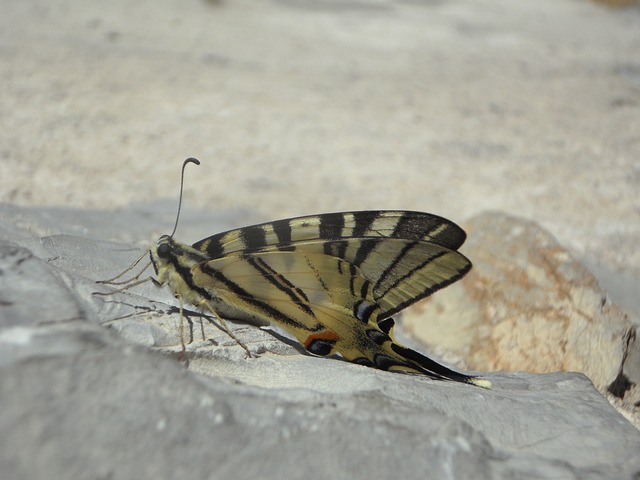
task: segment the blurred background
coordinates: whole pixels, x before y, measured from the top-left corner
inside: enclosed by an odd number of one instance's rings
[[[196,155],[203,164],[187,171],[185,208],[215,213],[235,210],[249,212],[238,224],[327,211],[362,209],[413,209],[439,214],[460,223],[485,210],[498,210],[537,221],[586,262],[614,290],[625,290],[627,307],[634,308],[640,279],[640,8],[636,2],[595,2],[584,0],[421,0],[191,0],[85,2],[78,0],[49,1],[4,2],[0,25],[0,201],[25,206],[55,206],[109,210],[177,198],[181,160]],[[205,229],[212,234],[221,229],[212,222]]]

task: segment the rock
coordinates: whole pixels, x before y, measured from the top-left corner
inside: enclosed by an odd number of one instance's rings
[[[0,279],[6,287],[0,309],[0,462],[4,478],[253,478],[418,478],[629,478],[640,473],[640,433],[599,394],[586,377],[578,373],[533,374],[529,373],[487,374],[494,386],[490,390],[415,376],[379,371],[334,359],[306,356],[283,338],[256,327],[227,323],[256,355],[247,359],[241,347],[208,321],[193,315],[194,341],[180,348],[180,318],[168,291],[147,286],[109,295],[95,295],[109,289],[94,282],[129,264],[139,254],[133,247],[52,232],[47,237],[35,238],[14,225],[11,229],[0,219],[0,232],[13,232],[0,234]],[[94,212],[75,211],[77,224]]]
[[[542,373],[561,371],[581,372],[588,376],[601,393],[605,395],[640,427],[640,344],[636,332],[637,326],[626,313],[611,302],[592,274],[566,249],[536,223],[498,213],[486,213],[473,218],[466,225],[469,239],[463,250],[473,261],[474,267],[463,281],[431,297],[405,313],[403,324],[409,331],[429,345],[439,345],[458,355],[470,368],[485,371],[524,371]]]

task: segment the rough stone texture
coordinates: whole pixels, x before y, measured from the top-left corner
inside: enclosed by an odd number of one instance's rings
[[[490,390],[420,377],[382,372],[333,359],[312,358],[275,333],[247,325],[228,323],[236,335],[246,342],[255,357],[246,359],[243,349],[206,319],[190,314],[195,338],[181,354],[179,317],[169,291],[144,284],[129,291],[105,296],[96,294],[114,289],[94,283],[126,267],[140,252],[131,246],[66,234],[66,229],[92,221],[96,212],[45,212],[4,205],[0,212],[0,280],[3,286],[0,309],[0,467],[5,478],[287,478],[507,478],[629,479],[640,473],[640,433],[601,396],[586,377],[578,373],[528,374],[486,374],[495,386]],[[44,231],[49,220],[61,228],[45,237],[32,237],[31,231]],[[125,220],[138,218],[139,212],[120,211]],[[145,209],[152,217],[164,207]],[[64,218],[74,218],[74,225],[67,225]],[[22,227],[12,222],[22,217]]]
[[[204,162],[186,184],[188,204],[222,210],[247,209],[258,221],[317,212],[377,208],[402,208],[433,212],[458,221],[491,209],[535,219],[580,255],[633,281],[638,291],[640,272],[640,195],[640,119],[639,8],[613,9],[585,0],[460,0],[432,1],[348,0],[235,0],[182,2],[177,0],[91,2],[60,0],[54,6],[35,0],[5,4],[0,20],[2,49],[0,103],[0,200],[25,205],[59,205],[103,209],[176,197],[178,162],[192,154]],[[625,299],[640,311],[640,299],[632,295]],[[170,229],[174,207],[166,211],[166,224]],[[113,235],[129,235],[125,227]]]
[[[441,346],[460,356],[470,368],[481,370],[525,371],[534,372],[576,371],[586,374],[603,394],[610,396],[640,426],[640,345],[636,333],[639,323],[611,302],[593,275],[548,233],[533,222],[496,213],[486,213],[467,222],[469,240],[463,249],[473,260],[474,268],[462,282],[414,307],[404,315],[404,326],[427,344]]]
[[[1,472],[7,464],[47,478],[59,470],[76,477],[170,476],[239,477],[232,473],[301,476],[313,469],[329,477],[329,467],[364,476],[394,468],[393,476],[439,478],[468,473],[460,462],[432,461],[426,468],[424,459],[459,458],[467,440],[475,448],[465,451],[473,472],[496,477],[629,477],[637,471],[637,438],[580,374],[491,376],[505,388],[486,392],[492,402],[457,402],[468,390],[301,356],[294,347],[259,329],[233,326],[261,357],[247,362],[238,347],[205,320],[203,342],[199,318],[193,315],[194,337],[185,356],[193,370],[234,380],[207,380],[139,347],[157,349],[176,358],[180,353],[178,319],[169,294],[146,284],[127,294],[96,297],[94,280],[115,275],[138,255],[143,242],[169,232],[174,220],[179,161],[194,154],[204,165],[188,173],[179,239],[189,243],[229,227],[308,213],[355,209],[404,208],[437,213],[458,222],[491,209],[529,218],[544,227],[597,277],[610,299],[637,319],[640,314],[640,140],[639,6],[618,10],[584,0],[449,0],[445,1],[333,0],[110,1],[102,2],[24,0],[3,5],[0,21],[0,146],[0,200],[13,204],[0,210],[3,268],[12,276],[0,279],[0,309],[11,328],[2,331]],[[209,407],[192,407],[204,390],[222,405],[239,406],[237,429],[206,420]],[[614,392],[633,393],[639,355],[630,348]],[[296,422],[298,413],[328,425],[319,438]],[[334,417],[345,423],[369,451],[354,452]],[[372,405],[360,423],[342,410],[364,416],[356,404]],[[287,404],[286,417],[268,413],[274,404]],[[371,421],[383,405],[388,423]],[[458,303],[463,320],[472,322],[471,310]],[[362,398],[352,396],[360,384],[371,387]],[[254,386],[247,400],[237,380]],[[329,399],[339,406],[339,413],[319,404]]]
[[[449,350],[472,369],[539,372],[574,371],[586,374],[602,393],[611,397],[611,401],[640,428],[640,345],[637,337],[638,319],[634,321],[610,300],[593,275],[548,233],[533,222],[497,213],[488,213],[474,217],[466,224],[470,238],[463,250],[473,259],[474,268],[461,282],[407,310],[403,316],[403,326],[428,346]]]
[[[588,375],[599,389],[607,388],[620,371],[630,337],[635,337],[635,331],[627,314],[611,303],[593,275],[548,233],[533,222],[515,219],[499,214],[487,214],[473,219],[467,223],[470,239],[468,247],[477,267],[464,286],[473,301],[478,303],[480,330],[484,333],[477,344],[486,346],[472,349],[470,357],[476,362],[486,363],[493,370],[523,370],[539,372],[562,371],[579,371]]]

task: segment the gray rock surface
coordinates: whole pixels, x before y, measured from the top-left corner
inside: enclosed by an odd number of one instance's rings
[[[494,386],[492,390],[375,370],[340,361],[306,356],[284,339],[256,327],[229,323],[235,334],[248,344],[255,358],[246,358],[243,349],[208,321],[193,315],[194,340],[181,355],[179,318],[169,291],[143,286],[104,297],[95,292],[114,290],[94,283],[135,260],[138,250],[123,244],[70,235],[62,231],[38,239],[28,232],[42,230],[32,209],[30,220],[19,227],[5,219],[15,219],[24,209],[4,205],[0,219],[0,263],[2,300],[0,304],[0,464],[5,478],[241,478],[389,478],[397,475],[408,478],[630,478],[640,473],[640,433],[601,396],[586,377],[578,373],[528,374],[487,374]],[[95,214],[79,210],[72,214],[79,225]],[[135,218],[139,213],[121,211],[124,218]]]
[[[250,210],[259,221],[311,213],[358,209],[399,208],[433,212],[458,221],[490,209],[534,219],[589,262],[640,290],[639,143],[640,119],[639,8],[609,9],[586,0],[389,1],[385,0],[235,0],[179,2],[172,0],[97,3],[61,0],[53,7],[34,0],[6,4],[0,17],[1,63],[0,200],[25,205],[60,205],[101,209],[176,197],[178,162],[191,155],[204,162],[186,184],[188,201],[204,208]],[[638,295],[628,295],[621,299],[640,312]],[[168,209],[166,223],[171,225],[173,209]]]
[[[640,314],[640,141],[639,7],[609,9],[588,0],[466,1],[310,0],[126,1],[95,2],[26,0],[3,3],[0,19],[0,203],[0,290],[0,472],[5,476],[37,478],[66,477],[314,478],[323,476],[436,478],[476,476],[499,478],[629,478],[638,473],[638,435],[581,374],[491,374],[495,389],[486,391],[369,370],[334,360],[321,360],[301,355],[286,339],[253,327],[231,325],[258,357],[245,360],[242,350],[205,319],[190,314],[194,340],[181,353],[179,319],[169,293],[145,284],[123,294],[97,295],[95,280],[116,275],[141,253],[145,243],[170,230],[174,220],[180,160],[197,155],[204,165],[188,172],[179,238],[189,243],[226,228],[289,216],[340,210],[391,208],[429,211],[459,222],[490,210],[527,218],[546,229],[580,266],[587,265],[601,287],[586,288],[609,299],[596,319],[606,321],[619,306],[634,322]],[[630,383],[640,360],[633,349],[621,361]],[[465,357],[442,337],[435,348],[447,359]],[[636,391],[622,381],[623,401]],[[494,260],[477,256],[478,268]],[[632,405],[615,405],[627,413]]]

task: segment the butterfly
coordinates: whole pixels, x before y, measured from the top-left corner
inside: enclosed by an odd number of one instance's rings
[[[274,324],[294,336],[309,353],[319,356],[341,355],[347,361],[384,370],[426,375],[435,379],[452,380],[489,388],[490,384],[487,380],[457,372],[396,341],[393,335],[394,314],[463,277],[471,268],[471,262],[457,251],[466,238],[465,232],[450,220],[431,214],[411,211],[380,210],[327,213],[284,219],[231,230],[208,237],[190,246],[176,241],[172,235],[162,235],[149,253],[156,276],[154,284],[168,287],[180,301],[213,313],[220,319],[231,319],[256,324]],[[194,159],[187,159],[182,168],[188,163],[200,163]]]

